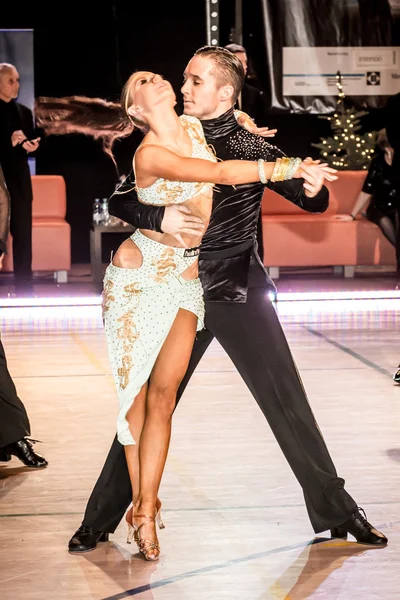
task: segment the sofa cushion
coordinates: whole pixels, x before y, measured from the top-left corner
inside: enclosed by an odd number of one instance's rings
[[[32,175],[33,201],[32,211],[33,217],[55,217],[65,219],[66,213],[66,186],[63,177],[56,175]]]

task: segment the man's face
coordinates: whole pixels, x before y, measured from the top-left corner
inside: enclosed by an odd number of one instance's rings
[[[19,91],[19,74],[15,68],[5,68],[0,73],[0,97],[3,101],[8,102],[13,99],[17,98]]]
[[[184,113],[204,120],[218,117],[229,109],[233,104],[231,99],[226,92],[230,86],[226,86],[218,87],[216,79],[212,73],[217,68],[213,60],[208,57],[199,55],[192,58],[185,69],[184,76],[184,83],[181,89],[183,95],[184,105]]]
[[[235,54],[240,61],[243,67],[245,75],[247,74],[248,66],[247,54],[244,52],[236,52]]]

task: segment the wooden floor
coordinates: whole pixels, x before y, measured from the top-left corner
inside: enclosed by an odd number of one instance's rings
[[[171,448],[160,494],[167,528],[160,533],[162,556],[159,564],[144,562],[126,542],[123,523],[107,544],[101,544],[96,551],[80,556],[69,556],[66,543],[80,523],[87,500],[114,435],[117,401],[108,361],[99,307],[62,308],[0,309],[0,329],[14,381],[31,417],[32,436],[43,441],[39,449],[50,462],[47,470],[29,471],[16,459],[0,465],[0,600],[121,600],[125,598],[183,600],[302,600],[306,598],[336,600],[400,599],[400,389],[390,379],[400,359],[400,300],[278,303],[277,309],[317,418],[340,475],[346,479],[346,486],[372,522],[390,538],[388,547],[376,550],[353,543],[314,537],[304,506],[301,490],[257,406],[221,347],[214,342],[199,366],[176,413]]]

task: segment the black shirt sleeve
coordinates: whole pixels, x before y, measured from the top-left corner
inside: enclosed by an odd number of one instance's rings
[[[164,215],[165,207],[154,206],[141,203],[138,198],[135,188],[134,174],[132,170],[127,177],[112,195],[109,200],[109,214],[118,218],[137,228],[162,232],[161,225]]]
[[[362,191],[368,194],[373,195],[376,191],[382,177],[382,157],[383,156],[379,155],[372,159],[369,167],[367,175],[362,188]]]

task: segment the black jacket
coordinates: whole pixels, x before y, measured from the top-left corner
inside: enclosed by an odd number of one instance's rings
[[[207,301],[226,302],[246,302],[251,255],[257,258],[256,231],[264,189],[264,185],[259,182],[235,186],[218,186],[214,194],[212,211],[209,225],[202,241],[199,259],[199,274]],[[201,121],[207,142],[215,148],[216,154],[221,160],[236,159],[274,161],[285,153],[261,137],[250,133],[238,125],[232,108],[217,119]],[[161,231],[161,224],[164,213],[164,207],[151,206],[140,203],[134,190],[133,172],[111,197],[109,203],[109,212],[136,227]],[[283,182],[268,182],[267,186],[298,206],[309,212],[316,213],[324,212],[328,207],[329,195],[325,186],[315,198],[308,198],[304,193],[302,178]],[[273,284],[265,271],[266,285],[274,289]]]
[[[2,169],[0,164],[0,256],[6,252],[6,244],[8,236],[9,230],[10,206],[10,202],[9,195],[5,181]]]
[[[34,125],[32,111],[27,107],[13,100],[6,103],[0,99],[0,162],[11,198],[16,198],[23,202],[32,202],[32,194],[31,177],[28,160],[28,154],[24,148],[20,144],[13,147],[11,141],[11,135],[16,130],[22,130],[28,139],[33,139],[35,135]]]
[[[268,126],[273,129],[273,124],[269,123],[267,107],[267,99],[263,91],[247,83],[245,83],[242,89],[241,96],[241,106],[236,106],[239,108],[250,116],[258,126]]]

